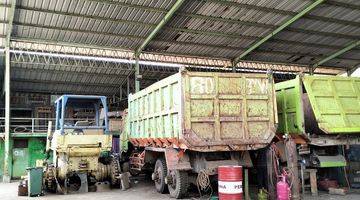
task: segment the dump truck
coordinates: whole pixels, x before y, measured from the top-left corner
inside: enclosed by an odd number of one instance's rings
[[[95,187],[95,183],[105,181],[109,181],[114,185],[119,185],[120,169],[119,160],[111,154],[112,142],[112,136],[108,132],[108,122],[106,96],[76,95],[64,95],[55,100],[56,110],[55,132],[48,132],[47,151],[52,152],[53,160],[46,162],[46,168],[44,178],[45,187],[48,191],[65,193],[74,192],[86,192]],[[101,106],[105,112],[104,119],[100,119],[100,110]]]
[[[299,75],[294,79],[275,84],[278,111],[279,125],[277,132],[278,134],[291,136],[299,146],[299,153],[305,166],[316,167],[341,167],[346,165],[346,161],[338,147],[342,145],[353,145],[360,144],[360,78],[333,76],[311,76]]]
[[[160,81],[138,92],[129,95],[126,122],[126,129],[121,137],[121,150],[129,155],[130,169],[134,173],[141,170],[151,172],[157,191],[163,193],[168,190],[171,197],[180,198],[184,196],[188,188],[189,182],[195,182],[196,177],[200,175],[212,176],[217,174],[217,167],[221,165],[236,165],[251,166],[251,159],[248,151],[265,147],[272,141],[276,130],[277,116],[274,84],[272,74],[242,73],[194,72],[181,69],[179,72]]]

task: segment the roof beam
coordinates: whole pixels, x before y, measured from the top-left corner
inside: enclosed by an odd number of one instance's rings
[[[300,18],[306,14],[320,4],[326,0],[317,0],[314,2],[299,13],[284,23],[269,34],[259,41],[252,45],[245,51],[239,56],[235,58],[233,62],[234,64],[234,66],[242,59],[251,52],[257,48],[268,40],[275,35],[287,27]]]
[[[0,23],[9,24],[9,21],[5,20],[1,20],[0,18]],[[6,35],[5,36],[6,38]]]
[[[28,51],[33,51],[52,52],[62,54],[82,56],[109,57],[117,59],[123,59],[132,60],[134,57],[132,52],[123,49],[109,48],[103,48],[102,46],[92,45],[87,45],[76,43],[46,40],[38,40],[22,38],[12,38],[12,48],[25,50]],[[140,59],[145,62],[148,61],[157,62],[162,69],[167,69],[164,71],[168,71],[171,69],[177,69],[166,67],[170,64],[199,65],[202,66],[204,65],[206,66],[223,67],[230,66],[231,64],[230,60],[226,59],[222,59],[211,57],[182,56],[165,53],[146,52],[140,55]],[[146,63],[143,64],[146,66]]]
[[[10,8],[11,6],[11,4],[0,3],[0,7]]]
[[[140,55],[141,52],[150,42],[161,30],[164,25],[172,18],[175,13],[181,6],[185,1],[186,0],[177,0],[170,10],[169,11],[155,28],[148,36],[142,44],[137,49],[135,53],[136,57]]]
[[[82,94],[87,95],[91,94],[96,95],[112,95],[115,93],[113,92],[102,92],[94,91],[93,87],[86,90],[57,90],[59,89],[53,90],[47,90],[29,89],[31,90],[23,89],[19,89],[15,87],[12,87],[11,90],[15,92],[28,93],[48,94],[76,94],[80,95]]]
[[[19,90],[19,89],[13,87],[12,90],[17,91],[27,92],[46,93],[69,93],[69,92],[78,94],[83,93],[84,90],[88,92],[84,92],[88,94],[90,93],[93,94],[97,93],[98,94],[113,94],[118,92],[122,85],[123,84],[121,84],[114,86],[108,84],[96,83],[90,83],[82,84],[84,83],[79,84],[78,82],[62,81],[55,81],[32,79],[24,79],[12,78],[11,80],[14,82],[24,84],[52,84],[66,86],[64,87],[69,86],[73,87],[74,86],[79,88],[79,90],[75,89],[71,89],[67,90],[68,89],[59,90],[59,88],[58,87],[55,91],[39,90],[31,90],[23,89]],[[150,84],[156,81],[157,80],[146,80],[144,81],[146,84]],[[108,90],[113,91],[115,92],[107,92],[105,91],[110,91]]]
[[[68,71],[57,69],[52,69],[32,68],[25,68],[16,66],[12,66],[13,71],[20,70],[30,71],[38,73],[51,72],[49,73],[60,75],[73,74],[81,76],[91,76],[91,78],[94,76],[101,77],[116,78],[120,78],[125,79],[130,75],[122,74],[114,74],[116,73],[111,74],[107,73],[91,72],[70,71]],[[146,80],[157,80],[157,78],[154,78],[146,76],[142,78]],[[40,65],[47,65],[49,64],[41,63],[31,63],[29,64]],[[11,61],[13,63],[17,63],[19,62],[15,62]],[[147,70],[142,70],[145,71]]]
[[[14,72],[14,73],[24,71],[39,73],[48,73],[55,74],[59,76],[76,75],[77,78],[80,79],[84,78],[86,76],[87,79],[99,78],[103,78],[106,77],[109,79],[118,79],[120,78],[121,80],[127,78],[127,75],[123,75],[109,74],[105,75],[105,73],[101,73],[91,72],[89,73],[85,72],[71,71],[67,71],[55,69],[50,69],[26,68],[14,66],[12,68]]]
[[[359,45],[360,45],[360,40],[353,42],[347,45],[347,46],[340,50],[322,59],[313,65],[313,70],[315,70],[318,66],[323,64],[328,61],[335,58],[356,47]]]
[[[120,83],[118,84],[102,83],[84,82],[77,81],[75,82],[66,80],[62,81],[56,80],[47,80],[31,79],[13,78],[11,78],[11,81],[17,82],[28,83],[47,84],[54,84],[67,85],[80,86],[84,85],[85,86],[90,86],[107,88],[111,87],[114,88],[118,88],[122,85]]]
[[[110,88],[112,87],[101,88],[103,87],[98,88],[94,88],[94,86],[84,85],[78,88],[68,89],[59,88],[60,87],[58,87],[53,90],[40,90],[35,88],[29,89],[22,89],[12,86],[12,91],[16,92],[31,93],[35,93],[54,94],[81,94],[89,94],[108,95],[112,95],[118,93],[120,88],[118,87]],[[151,84],[156,81],[143,81],[147,84]],[[37,83],[32,83],[35,84],[39,84]],[[68,85],[70,84],[66,84],[64,85]],[[129,82],[132,83],[132,82],[133,81]]]

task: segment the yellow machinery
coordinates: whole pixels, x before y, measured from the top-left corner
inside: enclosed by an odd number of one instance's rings
[[[74,191],[81,192],[86,192],[95,187],[95,182],[110,181],[112,185],[119,186],[119,180],[120,170],[118,158],[111,154],[112,144],[112,135],[108,134],[108,125],[106,97],[102,96],[64,95],[55,101],[56,107],[56,115],[55,132],[49,134],[47,146],[53,155],[52,163],[47,164],[45,175],[45,185],[47,189],[54,192],[56,191],[66,193]],[[100,117],[100,108],[102,104],[103,116],[104,117]]]

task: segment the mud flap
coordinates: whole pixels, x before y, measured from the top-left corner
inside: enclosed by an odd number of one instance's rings
[[[165,156],[168,170],[190,170],[192,169],[190,164],[189,157],[183,150],[179,150],[172,148],[166,148],[165,151]]]

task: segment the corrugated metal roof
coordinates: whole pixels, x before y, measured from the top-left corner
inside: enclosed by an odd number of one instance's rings
[[[175,0],[165,0],[161,1],[153,0],[140,1],[136,0],[66,0],[62,1],[52,0],[18,0],[13,25],[12,36],[13,40],[34,39],[50,42],[64,42],[82,45],[92,45],[134,50],[140,45],[175,3]],[[168,54],[198,56],[232,59],[238,56],[255,43],[311,4],[314,0],[231,0],[227,1],[209,0],[187,0],[166,25],[146,47],[144,51]],[[360,0],[327,0],[253,51],[245,57],[245,60],[295,64],[311,65],[341,49],[352,42],[360,40]],[[110,70],[100,69],[88,69],[84,70],[75,65],[62,67],[46,65],[40,63],[28,65],[34,61],[29,60],[23,63],[15,65],[20,69],[12,78],[25,81],[27,79],[43,81],[53,80],[57,86],[48,90],[74,89],[74,86],[60,88],[62,78],[80,84],[87,82],[102,84],[120,84],[122,78],[107,78],[96,77],[90,74],[104,74],[109,73],[120,76],[131,72],[121,69]],[[340,56],[325,63],[328,66],[346,68],[352,67],[360,63],[360,48],[357,47]],[[10,0],[0,0],[0,46],[4,46],[4,38],[6,34]],[[147,76],[156,79],[164,75],[145,68],[141,72]],[[52,75],[54,70],[63,71],[63,75]],[[22,68],[26,68],[27,72],[21,72]],[[108,90],[97,90],[111,92],[111,86]],[[32,83],[34,87],[41,83]],[[29,72],[29,67],[34,72]]]
[[[152,26],[147,26],[147,24],[157,24],[163,17],[164,13],[153,12],[130,7],[120,6],[109,3],[103,3],[100,1],[93,1],[73,0],[59,1],[53,0],[45,2],[43,1],[35,1],[25,0],[20,2],[17,11],[18,17],[15,23],[16,29],[13,35],[20,37],[50,40],[63,41],[84,44],[90,44],[133,49],[140,45],[142,38],[147,36],[153,28]],[[144,2],[136,5],[143,6],[151,6],[159,8],[166,9],[175,1],[142,1]],[[126,4],[133,4],[139,1],[126,1]],[[126,21],[131,21],[139,23],[120,23]]]
[[[297,0],[293,1],[279,0],[245,1],[228,2],[218,1],[187,1],[168,25],[148,47],[148,51],[232,58],[242,52],[241,48],[245,48],[257,40],[270,32],[276,27],[309,5],[312,1]],[[175,1],[119,1],[101,1],[68,0],[61,3],[54,1],[35,1],[28,1],[21,1],[18,9],[19,17],[16,23],[15,37],[22,37],[71,42],[83,44],[89,44],[134,49],[139,46],[144,39],[172,5]],[[330,43],[343,44],[345,40],[358,39],[359,24],[345,25],[346,21],[356,22],[353,17],[349,19],[343,17],[338,19],[345,21],[341,24],[331,21],[339,17],[333,13],[342,13],[350,9],[339,6],[323,4],[310,13],[312,17],[300,19],[291,26],[282,37],[278,36],[277,39],[290,43],[292,41],[300,43],[311,36],[321,45]],[[207,34],[193,34],[190,30],[211,32]],[[213,32],[225,33],[225,35],[214,39]],[[338,38],[328,36],[332,34],[341,34]],[[232,35],[238,36],[235,44]],[[124,24],[115,20],[125,20]],[[328,23],[323,18],[330,18]],[[324,13],[323,9],[332,11]],[[231,21],[231,23],[223,21],[223,19]],[[225,48],[235,48],[229,51]],[[286,60],[280,60],[277,62],[286,62]],[[317,17],[323,17],[320,21]],[[311,47],[305,50],[310,51]],[[301,53],[309,53],[305,51]]]
[[[291,18],[293,13],[297,13],[313,2],[311,1],[237,1],[238,7],[231,5],[213,1],[204,3],[199,1],[195,7],[192,13],[197,14],[220,17],[229,21],[219,20],[197,19],[186,17],[175,17],[169,24],[178,28],[192,29],[213,32],[205,34],[210,35],[215,32],[221,32],[226,34],[222,36],[215,36],[220,39],[215,39],[205,38],[204,34],[194,34],[190,36],[186,33],[179,32],[170,34],[160,34],[158,38],[192,42],[197,44],[201,43],[202,48],[194,45],[196,47],[184,47],[184,45],[156,45],[156,40],[151,43],[147,50],[157,50],[157,48],[170,53],[184,52],[191,54],[198,52],[197,55],[206,56],[213,55],[219,57],[232,58],[239,55],[254,42],[258,40],[263,36],[268,34],[278,26]],[[348,25],[346,21],[353,22],[352,19],[338,19],[333,16],[329,19],[323,19],[330,16],[323,16],[316,9],[308,15],[297,21],[284,31],[274,37],[276,39],[266,43],[249,55],[246,60],[254,60],[289,63],[302,64],[313,64],[322,57],[330,54],[342,48],[350,42],[360,38],[360,24],[356,23]],[[350,67],[359,62],[359,55],[357,50],[352,50],[353,59],[340,56],[341,63],[337,61],[330,63],[334,66],[341,67]],[[235,43],[233,35],[240,36],[235,40],[241,40],[241,36],[244,36],[246,42]],[[334,12],[340,13],[349,8],[337,7]],[[320,5],[319,9],[335,7],[333,5]],[[336,45],[337,49],[333,48],[324,48],[324,45]],[[248,22],[255,23],[251,27]],[[231,47],[233,50],[226,50]],[[302,58],[305,54],[307,58]],[[247,5],[242,8],[241,5]],[[253,39],[250,37],[258,37]],[[231,46],[229,44],[235,44]]]

